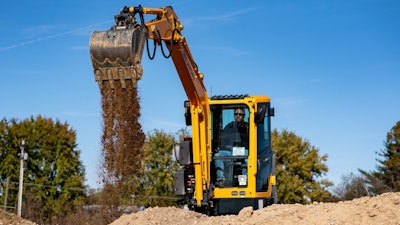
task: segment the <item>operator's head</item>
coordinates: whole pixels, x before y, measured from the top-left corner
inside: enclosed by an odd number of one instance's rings
[[[244,118],[245,114],[244,110],[242,109],[244,108],[239,108],[241,107],[237,108],[234,111],[235,122],[242,122]]]

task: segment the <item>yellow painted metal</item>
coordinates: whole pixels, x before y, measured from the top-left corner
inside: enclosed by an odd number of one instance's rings
[[[248,185],[248,187],[240,188],[235,187],[233,188],[215,188],[213,197],[216,199],[225,198],[270,198],[272,195],[272,186],[275,185],[275,176],[270,176],[269,179],[268,191],[258,192],[257,193],[255,185]],[[245,193],[244,195],[240,195],[241,192]]]
[[[219,104],[223,105],[246,104],[249,109],[249,139],[250,137],[249,146],[248,169],[247,171],[248,175],[248,180],[247,187],[215,188],[213,194],[213,198],[217,199],[226,198],[270,198],[272,195],[272,186],[276,184],[276,180],[274,175],[271,175],[268,180],[269,182],[267,191],[259,192],[256,191],[257,158],[257,127],[254,121],[254,115],[256,111],[256,107],[257,103],[264,102],[270,102],[270,98],[267,96],[249,96],[242,99],[226,99],[210,100],[210,105],[215,105]]]
[[[153,14],[162,15],[166,13],[166,9],[162,8],[143,8],[143,13],[146,14]]]
[[[276,177],[277,176],[273,175],[271,176],[270,177],[270,182],[272,185],[276,185]]]
[[[146,22],[149,33],[147,38],[153,39],[160,44],[162,39],[171,52],[171,57],[190,103],[192,116],[192,137],[193,159],[195,174],[195,197],[197,206],[200,207],[203,199],[203,192],[208,191],[210,187],[210,182],[211,178],[210,173],[211,151],[211,136],[209,119],[210,113],[208,96],[203,81],[203,75],[199,72],[186,40],[180,33],[183,27],[178,17],[170,6],[163,8],[143,8],[143,14],[155,14],[159,15],[156,19]],[[171,47],[171,40],[173,44]]]
[[[194,193],[197,205],[200,207],[203,199],[203,192],[208,190],[210,186],[210,170],[209,166],[211,159],[211,150],[210,145],[208,140],[211,140],[210,132],[204,132],[204,130],[209,129],[207,124],[209,120],[204,117],[209,116],[209,108],[206,109],[206,112],[202,112],[200,109],[195,106],[191,106],[192,118],[192,136],[200,138],[192,138],[193,156],[193,163],[195,171],[195,193]]]

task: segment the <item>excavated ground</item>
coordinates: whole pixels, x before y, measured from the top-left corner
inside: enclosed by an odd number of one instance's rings
[[[273,205],[260,210],[253,211],[251,207],[245,208],[237,215],[209,217],[201,214],[186,210],[172,207],[149,208],[139,212],[121,216],[118,220],[114,221],[111,225],[131,225],[135,224],[152,225],[186,225],[190,224],[203,225],[213,224],[226,225],[251,225],[268,224],[291,225],[299,225],[303,224],[312,225],[376,225],[380,224],[385,225],[400,225],[400,192],[396,193],[387,193],[374,197],[365,197],[348,201],[333,203],[315,203],[308,205],[293,204]]]
[[[111,223],[111,225],[184,225],[190,224],[203,225],[213,224],[224,225],[251,225],[268,224],[291,225],[361,225],[400,225],[400,192],[395,193],[387,193],[374,197],[365,197],[348,201],[333,203],[315,203],[308,205],[293,204],[273,205],[263,209],[253,211],[251,207],[245,208],[237,215],[221,216],[209,217],[195,212],[173,207],[159,207],[151,208],[135,213],[123,215],[118,219]],[[0,209],[0,225],[34,225],[35,223],[25,220],[13,214],[7,213]]]
[[[6,212],[1,209],[0,210],[0,225],[35,225],[37,224],[30,221],[26,220],[25,220],[18,216],[17,215]]]

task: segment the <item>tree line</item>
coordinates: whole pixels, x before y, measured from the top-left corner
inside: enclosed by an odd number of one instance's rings
[[[0,122],[0,189],[2,204],[4,201],[4,206],[9,206],[16,208],[19,179],[20,164],[21,156],[20,148],[23,143],[24,148],[28,155],[25,159],[23,197],[22,211],[24,212],[24,217],[32,219],[34,221],[53,222],[57,222],[59,218],[65,217],[67,213],[75,210],[84,200],[85,193],[84,180],[85,171],[80,156],[80,152],[77,148],[76,139],[76,132],[70,128],[68,123],[64,123],[40,116],[21,120],[13,119],[9,120],[3,119]]]
[[[351,173],[342,176],[342,181],[332,192],[342,200],[349,200],[364,196],[373,196],[388,192],[396,192],[400,191],[400,121],[398,121],[386,135],[386,139],[384,143],[383,149],[375,152],[378,156],[377,160],[376,170],[370,171],[366,171],[362,169],[358,169],[360,174]]]
[[[24,180],[23,217],[41,224],[108,224],[125,212],[131,212],[147,206],[175,206],[177,198],[173,195],[173,173],[180,169],[173,157],[172,149],[188,131],[183,129],[174,134],[156,130],[148,133],[140,154],[141,164],[140,170],[136,169],[125,179],[133,183],[131,188],[120,188],[114,183],[106,182],[101,190],[94,190],[84,186],[85,172],[76,143],[76,131],[70,128],[69,124],[38,116],[22,120],[13,119],[0,121],[0,202],[10,207],[8,211],[16,209],[20,164],[19,148],[24,138],[29,157],[26,162]],[[286,129],[279,131],[275,129],[272,133],[272,148],[276,155],[276,169],[278,201],[282,203],[299,203],[306,204],[316,201],[321,202],[347,200],[363,196],[371,196],[391,191],[400,191],[400,121],[387,133],[383,148],[378,152],[377,166],[375,171],[366,171],[359,169],[359,175],[353,174],[343,175],[341,184],[329,191],[333,184],[326,176],[328,169],[326,162],[329,155],[323,154],[307,140]],[[129,159],[123,161],[129,164]]]

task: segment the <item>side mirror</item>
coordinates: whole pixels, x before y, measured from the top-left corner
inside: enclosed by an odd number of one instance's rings
[[[257,112],[255,114],[255,123],[264,123],[264,119],[267,112],[267,116],[270,117],[275,115],[274,112],[274,108],[267,108],[267,105],[265,104],[258,104]]]
[[[256,113],[255,111],[255,123],[264,123],[265,114],[267,106],[264,104],[258,104],[257,111]]]
[[[269,117],[274,116],[275,116],[274,109],[275,108],[268,108],[268,115]]]

